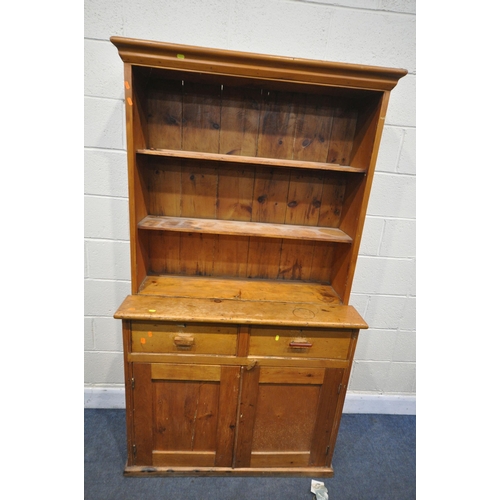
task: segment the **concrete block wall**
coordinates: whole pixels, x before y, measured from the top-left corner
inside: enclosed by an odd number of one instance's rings
[[[122,62],[108,37],[115,35],[235,50],[353,63],[406,68],[410,73],[401,80],[391,96],[353,288],[351,301],[370,325],[369,331],[361,331],[345,409],[353,412],[414,413],[416,397],[416,285],[415,281],[416,247],[416,162],[415,155],[416,133],[415,91],[416,85],[415,48],[416,0],[151,0],[140,2],[129,0],[85,0],[84,58],[85,68],[84,98],[85,228],[85,323],[85,406],[123,407],[123,366],[120,323],[111,317],[130,290],[128,209]]]

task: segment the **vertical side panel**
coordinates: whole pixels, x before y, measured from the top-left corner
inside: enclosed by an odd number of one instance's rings
[[[352,175],[344,178],[344,187],[342,195],[342,205],[339,228],[354,239],[360,222],[360,210],[362,210],[362,205],[365,192],[367,188],[367,175]]]
[[[324,382],[321,388],[316,421],[313,436],[310,460],[310,465],[317,466],[328,466],[327,460],[330,450],[329,445],[339,397],[339,387],[341,390],[341,385],[344,372],[344,369],[328,368],[325,372]]]
[[[135,156],[136,149],[145,148],[149,141],[148,131],[147,102],[147,97],[145,93],[145,86],[144,77],[133,71],[133,66],[128,63],[124,63],[125,91],[126,116],[127,128],[127,142],[128,150]]]
[[[127,150],[128,172],[129,203],[130,244],[131,260],[131,291],[136,294],[147,273],[147,247],[145,242],[139,238],[137,226],[138,222],[147,215],[146,200],[147,196],[146,191],[136,165],[136,149],[145,147],[148,139],[145,112],[145,99],[143,93],[140,89],[142,83],[140,77],[133,74],[131,63],[124,63],[124,70]]]
[[[123,353],[124,355],[124,373],[125,391],[126,413],[127,450],[128,462],[129,465],[133,464],[134,458],[133,452],[134,436],[133,422],[134,416],[133,408],[132,369],[133,364],[128,361],[128,355],[131,351],[131,322],[128,320],[122,320]]]
[[[331,269],[334,261],[335,249],[335,245],[327,242],[315,242],[314,246],[310,276],[310,280],[317,282],[329,283],[331,279]]]
[[[334,249],[334,256],[330,271],[330,276],[329,280],[333,288],[338,294],[341,300],[344,304],[348,304],[347,286],[348,288],[348,277],[350,273],[350,260],[352,259],[353,255],[352,245],[337,245],[333,247]]]
[[[251,460],[253,433],[255,422],[256,407],[259,389],[260,366],[256,366],[251,369],[242,368],[242,379],[239,406],[238,415],[238,422],[234,463],[234,468],[243,467],[249,467]]]
[[[365,127],[368,129],[364,134],[364,139],[359,146],[359,152],[353,159],[352,166],[368,166],[368,173],[365,180],[366,185],[358,188],[359,194],[355,197],[363,197],[357,213],[357,221],[355,234],[349,233],[353,238],[352,251],[348,274],[348,278],[346,289],[343,298],[344,303],[348,303],[355,271],[357,257],[359,250],[370,194],[381,137],[385,121],[385,117],[388,105],[390,92],[386,91],[382,96],[376,108],[369,109],[363,113],[363,117],[366,121]]]
[[[351,334],[351,341],[348,354],[349,366],[344,372],[342,383],[342,387],[337,404],[337,409],[335,415],[332,434],[330,441],[330,448],[326,459],[328,464],[331,463],[337,438],[344,404],[348,385],[352,367],[359,331],[360,330],[353,330]]]
[[[151,365],[147,364],[135,363],[133,366],[133,372],[135,383],[135,387],[133,391],[134,411],[134,432],[136,449],[136,453],[134,465],[152,465],[153,435],[153,386],[151,376]]]
[[[237,417],[239,388],[240,384],[240,372],[241,370],[239,366],[222,366],[221,371],[217,431],[217,436],[215,466],[224,467],[231,467],[233,462],[233,457],[235,433]]]
[[[377,155],[380,137],[377,138],[377,130],[380,124],[380,120],[382,117],[382,127],[385,121],[385,115],[386,109],[384,109],[388,103],[389,93],[386,92],[377,99],[366,103],[362,110],[360,110],[358,114],[354,139],[351,157],[351,165],[354,166],[369,169],[369,166],[373,167]]]

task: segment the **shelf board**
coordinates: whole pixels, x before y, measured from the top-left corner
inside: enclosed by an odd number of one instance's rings
[[[341,304],[338,296],[330,285],[318,283],[269,280],[176,276],[148,276],[142,284],[139,294],[128,296],[114,315],[118,319],[215,323],[252,324],[306,327],[367,329],[367,325],[353,306]]]
[[[214,153],[161,149],[138,149],[137,154],[194,160],[200,160],[217,162],[236,163],[247,164],[270,167],[283,167],[342,172],[359,173],[365,173],[366,169],[329,163],[270,158],[264,157],[260,157],[233,155]]]
[[[140,287],[139,294],[169,297],[200,299],[213,299],[272,302],[281,301],[308,303],[317,305],[332,304],[341,305],[341,300],[330,284],[292,280],[276,280],[229,278],[197,276],[171,275],[153,275],[145,278]]]
[[[278,238],[346,243],[352,243],[352,238],[338,228],[279,224],[226,220],[179,217],[159,216],[148,215],[138,223],[139,229],[152,230],[160,230],[180,232],[201,233],[256,237]]]
[[[273,326],[365,329],[369,327],[352,305],[324,305],[320,307],[305,303],[247,301],[211,299],[169,298],[158,296],[128,295],[114,315],[114,319],[120,319],[142,321],[157,321],[190,322],[269,325]]]

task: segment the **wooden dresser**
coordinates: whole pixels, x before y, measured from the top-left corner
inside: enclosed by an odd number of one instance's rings
[[[332,476],[331,464],[359,330],[369,326],[348,303],[389,95],[406,70],[288,58],[114,37],[110,38],[124,63],[129,192],[132,291],[114,315],[123,324],[128,450],[126,475],[209,475],[246,474]]]

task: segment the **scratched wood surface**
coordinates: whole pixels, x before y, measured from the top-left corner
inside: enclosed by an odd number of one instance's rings
[[[162,276],[150,276],[143,282],[143,286],[140,291],[142,295],[152,295],[172,297],[226,299],[275,302],[282,301],[321,304],[341,304],[340,300],[331,286],[325,283],[287,281],[213,278],[166,275]]]
[[[267,325],[307,327],[358,329],[369,327],[353,306],[307,302],[286,302],[286,297],[281,301],[237,300],[229,300],[205,298],[179,297],[170,297],[167,301],[163,296],[138,294],[127,296],[113,317],[117,319],[194,322]]]

